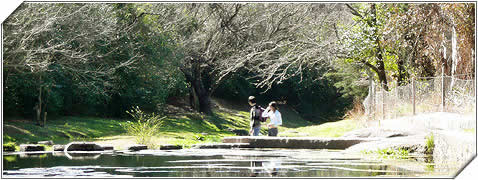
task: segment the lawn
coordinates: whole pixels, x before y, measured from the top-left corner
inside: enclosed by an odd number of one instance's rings
[[[94,141],[101,144],[113,145],[117,149],[125,149],[128,145],[136,143],[134,137],[127,134],[120,124],[128,120],[111,119],[92,117],[61,117],[56,119],[47,121],[47,126],[43,127],[35,125],[31,121],[21,120],[8,120],[4,121],[4,143],[15,142],[17,145],[23,143],[30,143],[47,140],[51,140],[56,144],[65,144],[72,141]],[[179,144],[187,147],[197,143],[206,143],[221,142],[222,138],[226,136],[233,136],[235,135],[227,129],[238,129],[249,130],[249,124],[247,106],[239,108],[227,105],[224,101],[214,110],[214,115],[208,116],[193,112],[186,112],[172,116],[168,116],[164,121],[159,133],[152,138],[151,143],[152,148],[156,148],[161,144]],[[279,136],[299,137],[304,136],[327,137],[338,137],[351,130],[359,128],[359,124],[353,120],[344,120],[319,124],[313,124],[300,117],[299,114],[292,109],[285,107],[280,110],[283,116],[283,126],[279,127]],[[261,133],[265,135],[268,133],[265,124],[262,128]]]

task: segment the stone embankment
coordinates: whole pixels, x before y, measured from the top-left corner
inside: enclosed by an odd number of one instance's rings
[[[361,143],[346,149],[346,151],[351,151],[372,150],[388,148],[396,149],[401,148],[408,149],[411,153],[424,154],[428,148],[427,141],[431,140],[433,135],[433,161],[437,170],[459,169],[465,165],[476,156],[476,113],[467,114],[463,114],[440,112],[433,113],[421,114],[414,116],[408,116],[395,119],[376,121],[370,121],[366,123],[369,128],[356,130],[345,134],[344,137],[358,137],[367,138],[365,137],[382,138],[378,141]]]
[[[360,129],[347,133],[341,137],[358,138],[356,137],[365,138],[373,138],[375,141],[364,142],[350,147],[346,149],[346,152],[356,152],[371,151],[375,151],[383,149],[391,149],[396,150],[400,149],[409,151],[411,153],[418,155],[423,155],[427,152],[426,138],[427,134],[424,132],[410,131],[398,130],[381,128],[375,127],[377,128],[370,128]]]
[[[278,137],[256,136],[236,136],[232,137],[227,137],[223,138],[223,143],[247,143],[249,148],[280,148],[303,149],[345,149],[353,145],[364,142],[373,140],[374,139],[362,138],[331,138],[309,137]]]

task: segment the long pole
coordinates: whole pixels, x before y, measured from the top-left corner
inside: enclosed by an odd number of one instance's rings
[[[413,115],[416,115],[416,96],[415,83],[415,79],[413,76],[412,81],[412,101],[413,111]]]
[[[444,69],[444,65],[442,65],[442,74],[441,81],[442,79],[441,86],[442,96],[442,100],[441,109],[443,113],[445,110],[445,78]]]

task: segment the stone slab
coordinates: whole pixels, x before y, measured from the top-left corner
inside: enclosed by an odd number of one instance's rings
[[[133,145],[131,145],[127,147],[128,150],[133,151],[145,150],[149,148],[145,145],[137,144]]]
[[[105,150],[114,150],[114,147],[110,145],[102,145],[102,148]]]
[[[280,148],[303,149],[345,149],[356,144],[370,141],[375,139],[367,138],[331,138],[309,137],[279,137],[257,136],[235,136],[231,137],[223,137],[223,143],[248,143],[250,148]]]
[[[249,148],[250,146],[250,144],[248,143],[212,143],[210,144],[196,144],[192,145],[192,148],[201,149],[223,149],[240,148]]]
[[[95,143],[91,142],[72,142],[68,144],[65,147],[64,151],[103,151],[104,149],[99,145]]]
[[[183,149],[182,145],[176,145],[168,144],[164,144],[166,145],[162,145],[160,146],[160,150],[176,150]]]
[[[53,151],[64,151],[65,147],[65,145],[54,145],[53,147]]]
[[[40,145],[30,144],[21,144],[20,147],[20,151],[24,152],[33,151],[45,151],[45,147]]]
[[[53,145],[54,144],[53,141],[40,141],[36,143],[38,144],[49,145]]]

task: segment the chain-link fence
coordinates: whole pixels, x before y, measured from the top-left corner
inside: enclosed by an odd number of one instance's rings
[[[451,112],[463,114],[474,112],[476,104],[475,97],[475,80],[468,75],[457,75],[453,76],[427,77],[414,78],[408,85],[390,87],[389,91],[385,91],[378,83],[371,82],[369,89],[369,94],[364,101],[365,110],[370,119],[390,119],[423,113],[436,112]]]

